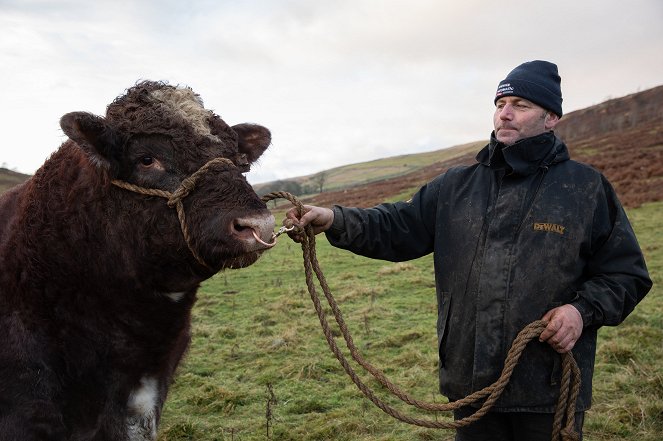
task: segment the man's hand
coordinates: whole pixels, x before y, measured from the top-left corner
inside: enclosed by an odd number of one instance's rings
[[[548,311],[541,319],[548,321],[548,325],[540,335],[539,341],[546,342],[558,353],[566,353],[571,351],[581,334],[583,329],[583,321],[580,313],[573,305],[567,304]]]
[[[334,214],[331,209],[327,208],[305,205],[304,208],[305,213],[300,219],[298,216],[298,212],[297,208],[290,209],[286,214],[286,220],[292,221],[293,225],[303,228],[308,225],[312,226],[315,235],[328,230],[332,225],[334,218]],[[290,237],[297,242],[301,242],[302,239],[298,233],[289,233]]]

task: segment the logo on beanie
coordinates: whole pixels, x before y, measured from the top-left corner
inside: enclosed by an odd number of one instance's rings
[[[498,87],[496,94],[497,97],[509,93],[507,94],[512,94],[514,91],[514,87],[509,83],[501,83]]]

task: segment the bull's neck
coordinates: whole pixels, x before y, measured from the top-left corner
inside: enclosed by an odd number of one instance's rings
[[[194,291],[201,279],[192,275],[178,260],[175,251],[170,263],[167,256],[151,251],[149,243],[151,236],[159,236],[147,232],[148,228],[138,221],[129,208],[132,204],[121,197],[125,195],[111,187],[106,176],[83,158],[79,158],[79,164],[73,168],[70,161],[48,161],[35,175],[23,190],[21,207],[22,227],[12,232],[13,252],[8,254],[5,264],[19,272],[24,268],[30,268],[31,272],[23,282],[33,286],[40,285],[44,296],[81,295],[82,291],[110,297],[125,295],[130,298],[166,293]],[[164,265],[172,269],[164,274]]]

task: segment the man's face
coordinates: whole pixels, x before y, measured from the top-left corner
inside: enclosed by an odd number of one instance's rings
[[[512,145],[518,140],[538,135],[554,128],[559,120],[558,116],[527,100],[516,96],[507,96],[499,99],[496,103],[496,107],[494,115],[494,126],[496,139],[506,145]]]

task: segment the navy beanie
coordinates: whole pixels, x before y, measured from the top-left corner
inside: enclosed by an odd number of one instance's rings
[[[536,60],[521,64],[510,72],[505,79],[500,82],[498,86],[494,102],[503,97],[510,96],[515,96],[523,98],[532,102],[554,113],[560,117],[562,116],[562,106],[561,79],[556,65],[546,61]]]

